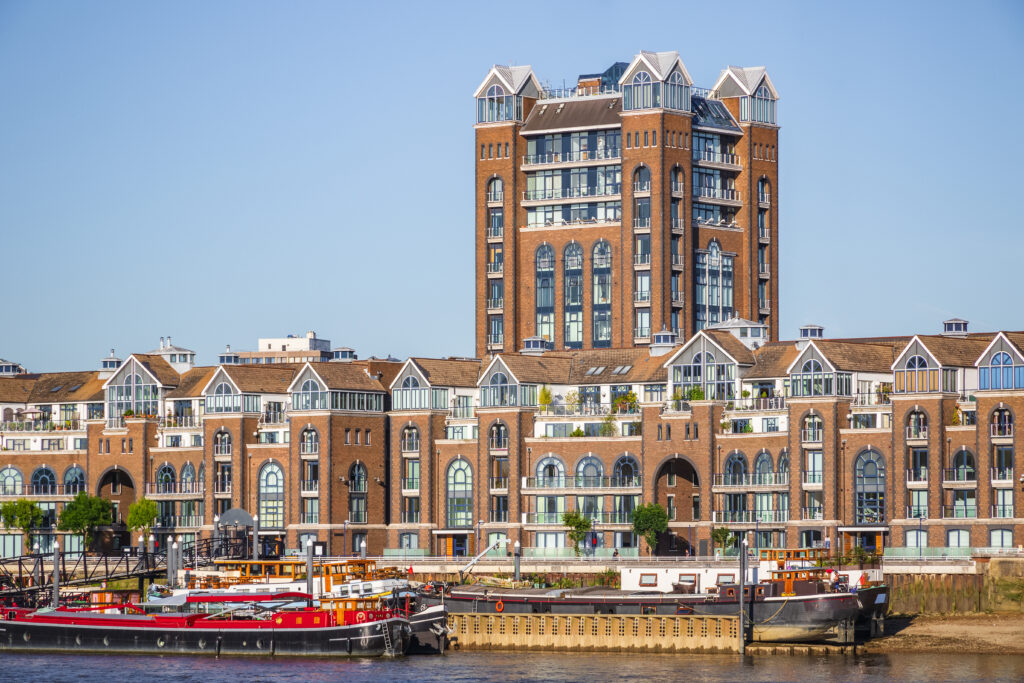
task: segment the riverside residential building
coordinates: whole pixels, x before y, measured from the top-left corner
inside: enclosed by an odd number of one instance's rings
[[[778,95],[764,67],[724,69],[711,88],[697,88],[677,52],[643,52],[600,73],[580,75],[574,88],[545,89],[529,66],[493,66],[476,91],[476,355],[519,351],[527,337],[541,337],[557,350],[647,346],[658,329],[670,329],[682,340],[717,322],[740,316],[763,324],[769,339],[778,339]]]

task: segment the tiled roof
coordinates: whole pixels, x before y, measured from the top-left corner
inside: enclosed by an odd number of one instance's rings
[[[103,400],[102,381],[98,379],[96,371],[82,371],[78,372],[40,373],[34,384],[28,401],[39,404],[52,403],[64,403],[98,401]]]
[[[431,385],[441,387],[475,387],[481,370],[481,361],[477,359],[458,360],[454,359],[439,359],[415,357],[410,358],[422,371]]]
[[[1011,344],[1016,347],[1017,351],[1024,357],[1024,332],[1004,332],[1004,334]]]
[[[941,365],[951,367],[973,367],[978,358],[996,335],[993,333],[975,335],[965,338],[947,337],[939,335],[917,337]]]
[[[195,367],[180,376],[180,382],[176,388],[168,392],[165,396],[169,399],[200,397],[202,390],[210,380],[215,372],[218,370],[218,366],[212,366],[208,367]]]
[[[521,383],[552,384],[604,384],[664,381],[666,376],[661,366],[662,358],[651,357],[647,348],[630,349],[599,349],[547,352],[539,356],[519,354],[501,354],[500,359]],[[622,373],[613,373],[618,368],[622,369]],[[602,369],[595,373],[591,369]]]
[[[515,354],[501,354],[500,359],[520,383],[548,384],[553,383],[568,383],[571,365],[571,360],[568,355],[562,352],[548,352],[538,356]]]
[[[858,343],[842,341],[824,340],[814,340],[814,344],[836,369],[842,371],[852,371],[886,373],[890,372],[892,364],[904,345],[896,343]]]
[[[297,373],[303,366],[299,364],[278,363],[267,365],[223,365],[225,371],[242,393],[261,393],[284,394],[288,393],[288,388]]]
[[[162,386],[172,387],[177,386],[180,380],[180,376],[166,360],[160,356],[147,354],[133,354],[133,357],[137,360],[151,372],[155,376]]]
[[[0,403],[27,403],[33,387],[37,380],[38,375],[33,374],[31,375],[23,375],[12,377],[0,378]]]
[[[381,382],[367,374],[367,368],[361,364],[353,363],[309,363],[315,372],[326,382],[329,389],[365,391],[385,391],[386,387]]]
[[[534,106],[521,129],[523,133],[534,133],[547,130],[588,127],[616,127],[620,125],[621,100],[619,96],[607,97],[596,96],[573,100],[548,102],[542,101]]]
[[[755,361],[753,354],[750,349],[740,341],[737,337],[725,330],[707,329],[705,332],[710,338],[739,363],[742,365],[753,365]]]
[[[389,387],[401,371],[404,363],[393,360],[368,359],[365,361],[354,361],[355,365],[365,368],[371,376],[376,376],[378,372],[381,374],[380,383],[385,387]]]
[[[743,380],[756,379],[767,379],[785,376],[788,368],[796,358],[800,351],[794,342],[772,342],[764,345],[754,351],[755,364],[753,368],[743,376]]]

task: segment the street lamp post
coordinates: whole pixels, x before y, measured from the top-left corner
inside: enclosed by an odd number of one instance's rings
[[[478,520],[477,529],[477,533],[476,544],[477,550],[475,554],[479,554],[481,552],[482,536],[482,529],[483,519]]]
[[[217,557],[220,551],[219,544],[220,540],[219,525],[220,518],[218,514],[214,516],[213,543],[212,556]]]
[[[746,581],[746,575],[747,555],[748,541],[745,537],[742,541],[740,549],[740,564],[739,571],[740,579],[738,596],[739,612],[739,651],[741,655],[745,655],[745,615],[744,592]]]
[[[516,540],[514,544],[514,578],[516,582],[520,581],[520,568],[521,546],[520,541]]]
[[[360,555],[361,559],[366,559],[366,552],[367,546],[365,538],[362,538],[360,545]]]
[[[349,524],[349,520],[346,519],[343,523],[343,542],[342,555],[347,555],[349,551],[347,545],[347,528]]]
[[[917,540],[918,545],[919,549],[919,560],[923,558],[923,547],[921,542],[923,517],[918,514],[919,526],[919,534]]]
[[[253,539],[252,552],[254,561],[258,561],[259,559],[258,532],[259,534],[259,518],[257,514],[253,514]]]

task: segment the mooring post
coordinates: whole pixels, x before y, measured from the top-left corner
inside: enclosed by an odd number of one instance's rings
[[[55,610],[59,605],[60,561],[60,545],[59,541],[55,540],[53,546],[53,586],[52,605]]]
[[[314,587],[313,574],[313,552],[314,548],[312,539],[307,539],[306,546],[306,561],[307,583],[307,593],[311,596],[308,600],[308,606],[312,607]]]
[[[172,542],[168,549],[167,563],[168,588],[174,588],[177,584],[177,560],[178,546],[177,542]]]
[[[745,655],[745,618],[744,591],[746,583],[747,559],[747,553],[748,541],[744,536],[740,547],[739,588],[738,600],[739,608],[739,654]]]
[[[520,567],[521,545],[519,540],[516,540],[514,544],[514,580],[518,582],[520,579]]]
[[[259,560],[258,536],[259,530],[259,518],[257,514],[252,515],[253,523],[253,538],[252,553],[254,562]]]

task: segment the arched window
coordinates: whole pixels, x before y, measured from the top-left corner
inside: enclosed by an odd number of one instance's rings
[[[755,92],[753,99],[753,104],[752,119],[759,122],[772,124],[776,124],[776,102],[767,86],[762,84]]]
[[[593,247],[592,270],[593,289],[592,298],[592,325],[593,347],[598,348],[607,348],[611,346],[611,315],[612,293],[612,251],[609,243],[604,240],[599,240]]]
[[[12,467],[5,467],[0,472],[0,491],[5,495],[23,495],[23,478],[21,472]]]
[[[214,436],[214,455],[231,455],[232,451],[232,438],[230,433],[222,431],[218,431]]]
[[[478,98],[478,123],[516,120],[521,118],[522,98],[514,95],[507,95],[505,90],[499,84],[493,84],[487,90],[485,96]]]
[[[623,455],[616,460],[613,470],[613,486],[634,486],[639,485],[639,481],[640,471],[638,463],[635,457],[631,455]]]
[[[420,384],[418,380],[415,376],[409,376],[403,379],[402,386],[403,389],[410,389],[419,388]]]
[[[651,187],[651,174],[650,169],[646,166],[640,166],[634,173],[634,192],[641,192],[650,191]]]
[[[446,476],[447,524],[449,528],[471,528],[473,524],[472,489],[472,474],[470,466],[466,461],[459,459],[449,465]]]
[[[576,470],[577,487],[597,487],[602,485],[603,466],[599,459],[593,456],[586,456],[577,463]]]
[[[259,527],[263,529],[279,529],[284,527],[284,477],[282,469],[277,463],[270,462],[264,465],[260,470],[258,480],[259,484],[258,495]]]
[[[300,454],[311,455],[318,454],[320,449],[320,440],[318,430],[308,428],[303,430],[300,436]]]
[[[164,463],[158,470],[156,477],[156,493],[176,493],[176,475],[174,467],[168,463]]]
[[[733,307],[733,290],[734,272],[733,257],[723,254],[717,241],[713,240],[709,244],[707,250],[698,250],[695,259],[695,317],[698,330],[732,317]]]
[[[353,523],[367,523],[367,502],[366,498],[368,489],[368,475],[366,467],[361,462],[357,462],[349,469],[349,521]]]
[[[81,467],[74,465],[65,470],[64,479],[65,494],[70,495],[77,495],[78,493],[86,490],[86,482],[84,472]]]
[[[554,253],[552,247],[547,244],[543,244],[536,250],[535,257],[536,281],[536,335],[553,342],[554,338]]]
[[[189,462],[182,466],[180,474],[181,491],[184,493],[193,493],[198,492],[196,485],[196,471],[194,465]]]
[[[822,441],[823,437],[823,422],[820,416],[811,414],[805,417],[803,423],[802,441],[809,442],[813,442]]]
[[[57,479],[53,470],[45,466],[40,466],[33,473],[31,479],[32,490],[35,495],[51,495],[57,493]]]
[[[760,484],[770,484],[775,483],[773,480],[773,466],[771,454],[766,451],[762,451],[756,458],[754,467],[755,471],[756,479],[755,483]]]
[[[489,181],[487,191],[487,201],[492,202],[499,202],[503,201],[503,182],[501,178],[494,178]]]
[[[977,481],[976,463],[974,455],[969,451],[962,449],[954,454],[952,465],[952,470],[948,471],[945,478],[948,481]]]
[[[921,411],[912,411],[908,416],[907,423],[906,438],[911,439],[926,439],[928,435],[928,419],[926,414]]]
[[[790,471],[790,465],[788,453],[784,450],[780,455],[777,464],[777,472],[781,475],[783,474],[788,475]],[[783,484],[787,482],[779,482]]]
[[[565,329],[564,342],[566,348],[582,348],[583,340],[583,311],[582,307],[583,299],[583,250],[581,245],[574,241],[566,246],[563,253],[564,260],[563,269],[564,312]]]
[[[725,484],[742,485],[746,484],[745,477],[747,473],[747,462],[745,456],[737,452],[733,452],[727,459],[724,466]]]
[[[623,108],[628,111],[656,107],[660,106],[660,83],[653,82],[649,73],[645,71],[639,71],[634,76],[630,83],[623,88]]]
[[[492,450],[507,450],[509,443],[507,426],[501,423],[498,423],[491,426],[489,433],[489,448]]]
[[[231,387],[228,383],[221,381],[216,387],[214,391],[214,396],[228,396],[233,394]]]
[[[992,355],[989,365],[982,365],[979,369],[979,389],[1001,389],[1024,388],[1024,365],[1014,366],[1013,359],[1008,353],[1000,351]]]
[[[311,378],[304,381],[301,387],[301,392],[305,393],[310,392],[317,392],[321,391],[321,387],[317,381]]]
[[[992,412],[990,432],[992,437],[1012,437],[1014,433],[1014,423],[1013,414],[1007,409],[997,409]]]
[[[874,450],[868,450],[859,455],[855,464],[855,524],[878,524],[885,522],[885,465],[882,456]]]
[[[689,87],[685,82],[680,72],[676,71],[671,74],[666,85],[665,102],[665,106],[672,109],[686,111],[690,110],[690,96]]]
[[[401,445],[401,452],[418,452],[420,448],[420,443],[419,432],[417,428],[413,426],[407,426],[402,430]]]
[[[556,457],[548,456],[539,461],[536,468],[537,485],[543,487],[565,487],[565,476],[564,466],[561,460]]]
[[[321,385],[314,378],[310,378],[303,381],[300,388],[300,391],[293,394],[292,401],[294,410],[316,410],[327,409],[329,406],[326,393],[322,391]]]
[[[897,391],[899,391],[900,375],[905,374],[905,392],[926,392],[930,390],[928,374],[928,365],[926,359],[919,355],[914,355],[909,358],[905,365],[905,373],[897,373]]]

